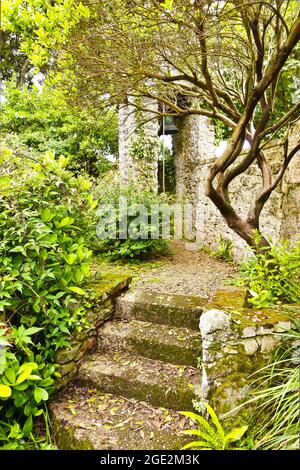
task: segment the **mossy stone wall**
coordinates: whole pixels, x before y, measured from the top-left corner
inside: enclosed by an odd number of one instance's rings
[[[246,401],[249,396],[251,385],[255,379],[254,373],[269,363],[276,348],[285,340],[281,333],[291,329],[299,327],[299,305],[293,305],[283,306],[279,309],[267,309],[255,310],[247,307],[247,291],[244,289],[228,287],[215,292],[200,319],[200,327],[202,339],[202,366],[203,370],[202,385],[202,394],[221,417],[225,415]],[[245,415],[249,414],[249,408],[244,407],[229,416],[243,420]]]
[[[79,333],[74,334],[70,338],[70,347],[59,349],[56,354],[56,363],[60,365],[58,372],[62,375],[55,386],[59,389],[67,385],[77,374],[79,363],[87,352],[95,348],[98,343],[98,331],[104,323],[113,316],[115,308],[115,300],[118,295],[127,288],[131,280],[130,276],[119,274],[104,274],[100,280],[91,284],[88,289],[90,293],[92,301],[92,305],[86,316],[90,326]]]

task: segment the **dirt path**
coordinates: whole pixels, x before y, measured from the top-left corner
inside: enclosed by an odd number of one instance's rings
[[[147,290],[164,293],[173,293],[193,295],[198,295],[206,298],[227,279],[233,276],[236,272],[236,267],[231,263],[225,262],[209,255],[208,253],[187,250],[182,242],[173,242],[171,246],[171,254],[156,262],[144,263],[139,265],[129,264],[102,263],[94,267],[96,271],[130,272],[134,277],[131,290],[136,289]]]

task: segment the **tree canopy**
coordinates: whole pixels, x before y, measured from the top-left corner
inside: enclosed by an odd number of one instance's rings
[[[195,114],[210,117],[229,138],[229,143],[223,154],[214,161],[207,178],[206,193],[220,211],[229,226],[251,246],[256,244],[253,234],[259,227],[260,215],[265,203],[281,180],[288,165],[300,147],[298,141],[293,148],[287,144],[292,124],[299,117],[300,103],[297,87],[299,82],[300,3],[296,0],[152,0],[85,0],[81,3],[75,0],[60,0],[56,2],[35,0],[17,0],[10,12],[5,14],[4,29],[18,36],[20,43],[19,50],[37,67],[48,67],[56,71],[56,77],[66,85],[72,99],[92,106],[97,109],[130,103],[141,110],[147,110],[147,99],[158,101],[157,115],[170,114],[180,117]],[[235,178],[247,170],[252,164],[258,165],[261,173],[261,187],[249,196],[250,209],[247,217],[242,219],[230,202],[230,185]],[[281,136],[285,142],[281,165],[276,175],[272,175],[271,166],[264,150],[268,141]],[[250,149],[242,155],[245,141],[250,142]]]
[[[156,0],[142,1],[99,0],[95,2],[86,2],[92,13],[74,33],[64,49],[71,60],[78,94],[97,103],[123,104],[128,102],[141,109],[146,109],[144,98],[156,100],[165,107],[159,107],[157,112],[182,116],[198,114],[212,118],[230,130],[230,140],[227,148],[211,167],[207,180],[207,194],[218,208],[230,226],[252,246],[256,244],[252,233],[259,228],[259,217],[265,203],[281,179],[289,163],[300,147],[287,148],[278,174],[272,177],[270,165],[264,151],[266,142],[281,134],[287,141],[291,124],[299,115],[300,104],[297,88],[296,75],[299,70],[299,47],[300,31],[299,2],[291,0],[242,1],[232,0],[172,0],[161,2]],[[231,182],[254,163],[261,170],[262,186],[252,197],[251,207],[244,221],[231,205],[229,187]],[[245,156],[240,156],[246,140],[250,143],[250,149]]]

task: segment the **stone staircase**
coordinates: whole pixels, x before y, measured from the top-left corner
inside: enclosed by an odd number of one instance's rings
[[[179,449],[185,441],[179,431],[191,426],[187,419],[177,412],[181,410],[193,410],[192,401],[200,398],[201,382],[200,371],[197,367],[197,359],[200,353],[201,345],[198,323],[205,301],[201,298],[193,296],[159,294],[145,291],[127,293],[116,300],[116,309],[114,320],[108,322],[99,330],[97,350],[82,361],[77,379],[50,405],[56,442],[60,449],[146,450],[151,449]]]

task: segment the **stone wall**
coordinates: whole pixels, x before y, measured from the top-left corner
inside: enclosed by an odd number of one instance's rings
[[[228,287],[215,292],[200,319],[200,327],[202,339],[202,395],[211,405],[221,417],[249,399],[249,393],[251,386],[256,377],[252,375],[269,363],[273,352],[278,345],[287,340],[280,334],[293,328],[299,329],[299,305],[285,305],[280,310],[272,309],[255,310],[247,308],[246,303],[247,293],[245,289],[233,288]],[[229,417],[242,420],[244,415],[249,414],[249,407],[242,407],[236,413],[232,413]],[[299,344],[294,344],[295,348],[299,348]]]
[[[198,234],[198,238],[197,242],[200,247],[205,242],[204,229],[204,219],[202,215],[205,204],[206,197],[204,196],[204,182],[208,167],[214,160],[214,129],[208,118],[201,116],[192,115],[182,119],[178,119],[177,125],[179,129],[179,133],[174,138],[175,169],[176,171],[176,196],[179,202],[190,203],[194,208],[193,212],[191,216],[193,220],[189,223]]]
[[[243,258],[248,251],[246,243],[229,228],[216,207],[205,195],[205,183],[209,168],[215,159],[214,130],[213,126],[208,118],[201,116],[194,115],[176,119],[176,124],[180,132],[173,138],[175,160],[176,178],[176,195],[178,201],[192,204],[193,210],[187,214],[188,225],[193,228],[196,242],[189,245],[191,249],[197,249],[206,246],[214,250],[218,249],[220,242],[220,238],[233,241],[233,255],[236,260]],[[300,232],[300,151],[292,161],[283,179],[266,204],[261,215],[261,230],[268,237],[276,241],[287,239],[294,243]],[[132,106],[127,106],[120,109],[119,114],[119,168],[124,183],[129,185],[131,181],[139,182],[154,191],[158,190],[158,173],[157,161],[148,161],[144,159],[134,159],[129,151],[133,139],[138,137],[138,122],[136,112]],[[257,165],[252,165],[247,171],[235,179],[230,186],[230,195],[234,208],[245,219],[249,209],[251,200],[261,186],[261,176]],[[283,158],[283,145],[279,142],[274,142],[266,151],[267,158],[271,162],[273,174],[276,174]],[[155,106],[151,103],[146,104],[150,110],[148,114],[144,113],[143,120],[151,119],[148,123],[144,125],[145,133],[150,139],[157,139],[158,124],[155,118]],[[300,122],[296,127],[290,141],[291,149],[299,139]]]
[[[58,372],[62,375],[56,385],[57,389],[61,388],[67,385],[69,381],[73,379],[77,374],[79,364],[84,355],[96,347],[98,342],[98,331],[104,323],[113,316],[115,307],[115,300],[118,295],[127,288],[132,279],[126,275],[119,274],[115,275],[111,274],[104,274],[100,280],[92,284],[88,290],[92,301],[92,305],[88,313],[87,318],[90,326],[79,333],[74,334],[70,338],[70,347],[57,350],[55,361],[60,365]]]
[[[233,254],[235,259],[241,259],[247,252],[247,245],[243,240],[232,232],[213,203],[205,195],[205,182],[210,166],[215,159],[214,152],[214,130],[208,119],[198,116],[190,116],[185,119],[176,138],[176,191],[179,201],[190,201],[194,206],[194,226],[197,233],[196,243],[192,248],[207,246],[213,249],[218,249],[220,237],[233,241]],[[261,215],[261,229],[264,234],[276,241],[288,239],[295,243],[300,231],[300,151],[292,161],[281,183],[271,196],[264,208]],[[245,173],[236,178],[230,187],[230,194],[233,206],[244,218],[248,214],[251,199],[261,186],[261,178],[259,170],[256,165],[252,165]],[[276,142],[266,150],[267,159],[271,162],[273,174],[277,172],[283,157],[283,148],[281,142]],[[294,146],[299,136],[300,126],[295,128],[294,133],[290,140],[290,149]]]
[[[132,143],[139,139],[139,134],[142,130],[149,140],[157,141],[158,123],[156,119],[154,103],[148,103],[149,112],[143,113],[142,117],[133,105],[122,106],[119,110],[119,169],[122,181],[126,186],[132,182],[144,184],[142,185],[156,192],[158,189],[158,163],[157,159],[138,158],[134,158],[131,151]]]

